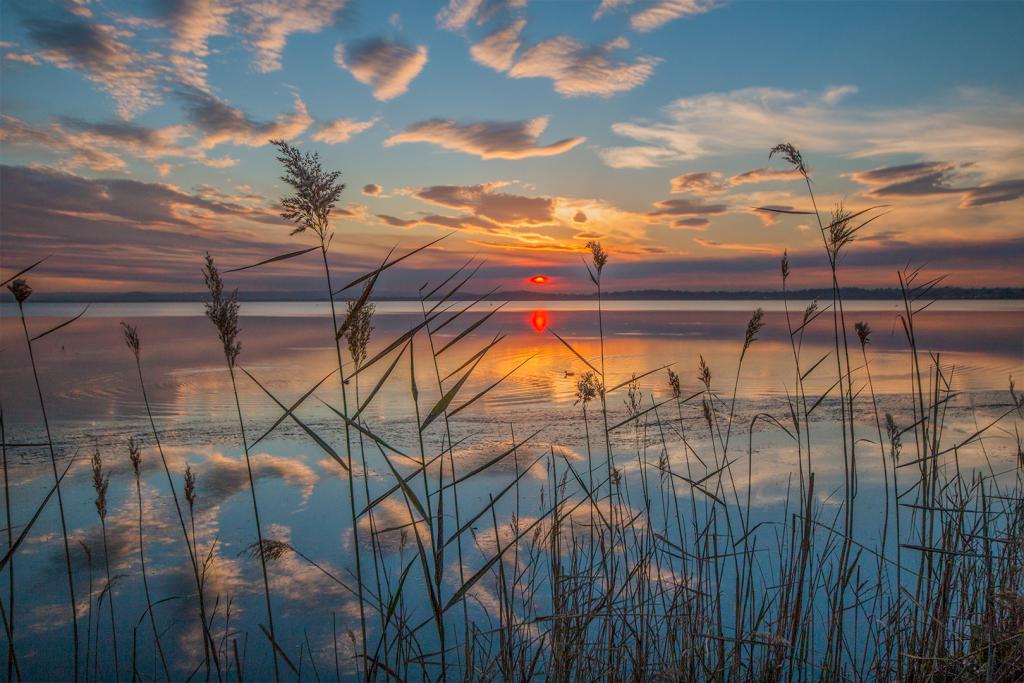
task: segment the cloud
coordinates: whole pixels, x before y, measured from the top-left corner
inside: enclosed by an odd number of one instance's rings
[[[86,141],[78,138],[56,124],[52,124],[48,127],[36,127],[10,116],[2,117],[3,124],[0,128],[0,140],[11,147],[29,147],[42,148],[49,151],[69,155],[62,158],[64,163],[69,168],[85,167],[99,171],[111,171],[123,169],[126,164],[121,157],[102,148],[98,148]]]
[[[630,24],[633,29],[642,32],[648,32],[660,27],[669,22],[679,18],[705,13],[717,6],[715,0],[660,0],[646,5],[643,9],[630,17]]]
[[[411,227],[420,223],[419,219],[403,219],[387,214],[376,214],[376,217],[389,226],[402,228]]]
[[[169,0],[162,5],[165,9],[164,19],[172,36],[170,47],[172,52],[170,59],[176,70],[178,77],[187,84],[205,90],[209,89],[206,83],[207,67],[205,59],[209,54],[209,40],[215,36],[223,36],[229,33],[229,19],[236,7],[224,0]]]
[[[960,205],[963,208],[979,206],[1024,198],[1024,179],[1016,179],[985,184],[966,191]]]
[[[706,230],[710,223],[710,221],[705,218],[694,217],[690,218],[680,218],[672,222],[672,227],[685,230],[701,231]]]
[[[172,165],[154,163],[166,159],[186,159],[214,168],[226,168],[236,164],[237,160],[230,157],[209,157],[206,151],[221,144],[255,147],[266,145],[270,138],[295,139],[314,123],[302,101],[296,97],[294,111],[280,115],[271,122],[258,122],[234,106],[200,89],[183,87],[179,92],[191,123],[152,128],[125,121],[92,122],[73,117],[66,117],[44,124],[33,124],[8,116],[1,117],[0,138],[12,146],[41,149],[61,155],[62,162],[68,169],[87,168],[97,171],[124,171],[127,167],[124,155],[152,162],[161,174],[169,172]],[[313,137],[318,140],[331,141],[342,133],[344,123],[333,122],[324,125]],[[351,134],[374,122],[349,122]]]
[[[729,185],[734,186],[757,183],[779,181],[802,180],[802,175],[794,169],[781,169],[759,168],[732,176],[729,180]]]
[[[594,21],[600,18],[609,12],[632,4],[635,0],[602,0],[599,6],[595,11],[593,17]]]
[[[158,81],[164,73],[153,54],[140,54],[124,40],[133,34],[114,25],[98,23],[84,17],[77,16],[58,19],[31,16],[23,21],[29,39],[40,48],[36,56],[49,62],[58,68],[78,70],[104,90],[115,100],[117,111],[122,118],[131,118],[159,102],[160,96]]]
[[[269,250],[280,251],[280,245],[268,244],[263,230],[252,230],[253,225],[283,226],[277,211],[249,197],[216,196],[201,189],[189,192],[169,184],[110,178],[92,179],[50,169],[0,165],[0,182],[4,189],[2,207],[5,261],[28,261],[44,242],[55,263],[61,263],[60,279],[85,278],[93,291],[124,291],[123,286],[139,287],[139,282],[190,289],[195,285],[194,266],[204,249],[254,263],[253,254]]]
[[[674,177],[670,181],[672,193],[690,192],[700,194],[707,194],[721,192],[724,188],[722,174],[717,172],[693,172]]]
[[[725,213],[729,208],[723,204],[706,204],[702,201],[686,198],[677,198],[659,201],[655,203],[655,210],[648,212],[649,216],[677,216],[712,215]]]
[[[173,125],[160,128],[150,128],[123,121],[95,123],[69,117],[43,125],[34,125],[9,116],[2,116],[0,130],[0,139],[10,146],[40,149],[60,155],[60,165],[70,169],[84,168],[103,172],[126,170],[125,155],[153,162],[167,158],[189,159],[208,166],[221,168],[234,165],[237,161],[229,157],[210,158],[200,149],[181,142],[190,135],[185,126]]]
[[[32,54],[9,51],[4,54],[4,59],[10,61],[33,65],[37,65],[41,62]]]
[[[730,188],[745,184],[802,179],[801,175],[796,171],[788,169],[775,169],[759,168],[725,178],[721,172],[693,172],[674,177],[670,181],[671,193],[715,194],[723,192]]]
[[[605,148],[598,153],[607,165],[617,168],[649,168],[696,159],[750,152],[763,153],[779,140],[786,140],[815,153],[857,157],[903,154],[921,157],[961,159],[978,163],[978,169],[995,181],[1021,169],[1024,152],[1024,136],[1018,123],[1024,116],[1024,104],[992,93],[959,91],[939,108],[893,108],[859,105],[846,101],[857,89],[852,86],[836,86],[816,93],[775,88],[751,88],[678,99],[663,108],[656,119],[637,119],[613,124],[612,131],[637,143],[631,145]]]
[[[281,68],[281,58],[289,36],[295,32],[316,33],[331,25],[335,16],[346,4],[346,0],[260,0],[259,2],[243,3],[240,8],[245,19],[244,31],[256,53],[256,68],[258,72],[267,73]]]
[[[337,144],[346,142],[353,136],[365,131],[374,126],[378,119],[376,118],[366,121],[359,121],[352,119],[343,118],[322,123],[312,137],[314,140],[328,144]]]
[[[958,164],[951,162],[920,162],[887,167],[850,174],[851,179],[870,188],[868,194],[875,197],[915,197],[945,195],[961,195],[960,208],[968,208],[1016,200],[1024,197],[1024,179],[1010,179],[971,186],[954,186],[962,169],[969,168],[972,164]]]
[[[265,145],[272,138],[291,140],[305,132],[314,122],[302,100],[296,96],[293,112],[283,113],[270,122],[257,122],[237,108],[211,94],[195,89],[183,89],[180,94],[185,103],[187,115],[198,131],[200,148],[208,149],[224,143],[242,146],[257,147]]]
[[[162,20],[171,34],[170,46],[170,59],[180,80],[190,86],[208,90],[206,82],[207,66],[205,61],[210,53],[209,42],[212,37],[236,34],[248,48],[256,53],[255,68],[258,72],[267,73],[281,69],[282,55],[290,35],[299,32],[315,33],[332,24],[335,16],[346,5],[346,0],[261,0],[257,2],[246,3],[235,0],[164,0]]]
[[[526,0],[449,0],[448,5],[439,11],[435,18],[441,28],[451,31],[458,31],[463,29],[470,23],[484,24],[500,12],[507,9],[520,9],[526,6]]]
[[[585,137],[565,138],[546,145],[538,146],[538,139],[547,127],[549,117],[543,116],[532,119],[509,122],[460,123],[453,120],[433,119],[413,124],[404,131],[389,138],[384,142],[385,146],[414,142],[432,143],[445,149],[476,155],[483,159],[517,159],[552,156],[566,152],[585,141]]]
[[[362,193],[367,196],[379,196],[382,191],[381,185],[374,183],[364,185],[362,189]]]
[[[779,253],[780,247],[772,245],[740,243],[724,243],[702,238],[696,237],[692,240],[698,244],[705,247],[729,251],[735,251],[753,253]]]
[[[349,46],[348,50],[340,43],[335,50],[335,61],[339,66],[348,70],[360,82],[370,86],[376,99],[386,101],[405,93],[413,79],[420,73],[427,62],[428,49],[423,44],[414,48],[381,38],[374,38]]]
[[[521,45],[520,35],[527,22],[521,19],[493,32],[479,42],[470,47],[470,53],[473,60],[482,65],[500,72],[506,71],[512,67],[516,53]]]
[[[471,212],[475,216],[485,218],[496,223],[522,225],[532,225],[549,224],[554,221],[555,199],[542,197],[529,197],[493,191],[501,184],[491,183],[482,185],[466,186],[449,185],[425,187],[413,192],[413,196],[422,201],[439,206]]]
[[[659,59],[648,57],[639,57],[631,61],[620,60],[612,55],[615,51],[629,48],[629,42],[622,38],[597,46],[587,46],[568,36],[558,36],[532,46],[523,55],[507,72],[511,78],[548,78],[553,81],[555,91],[568,97],[589,96],[607,97],[631,90],[643,84],[652,74]]]
[[[472,186],[444,185],[398,191],[403,194],[435,206],[462,212],[458,215],[441,215],[423,212],[414,217],[379,214],[377,220],[394,227],[430,226],[488,235],[487,240],[465,238],[470,245],[491,247],[507,251],[567,253],[583,250],[586,239],[608,239],[617,244],[617,253],[626,256],[650,255],[664,250],[653,243],[647,232],[649,226],[659,221],[647,214],[620,209],[604,200],[570,197],[529,197],[502,191],[509,183],[494,182]],[[580,231],[584,222],[587,230]]]
[[[655,29],[675,19],[705,13],[721,4],[715,0],[650,0],[643,3],[643,8],[635,13],[630,18],[630,24],[633,29],[640,32],[647,32]],[[634,4],[636,0],[603,0],[593,16],[594,21],[608,13]]]

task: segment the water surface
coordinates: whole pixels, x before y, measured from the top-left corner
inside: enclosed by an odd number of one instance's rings
[[[34,344],[40,379],[58,459],[77,458],[63,487],[83,622],[89,615],[90,580],[95,631],[104,556],[87,459],[98,450],[111,477],[106,533],[124,654],[145,607],[139,587],[137,504],[126,445],[130,437],[143,444],[142,495],[146,560],[154,596],[168,600],[157,608],[178,672],[187,676],[201,657],[201,639],[191,614],[190,582],[180,530],[147,417],[133,359],[121,336],[120,320],[138,325],[149,402],[177,487],[188,463],[197,476],[196,525],[201,547],[212,551],[208,592],[220,598],[217,627],[237,626],[249,672],[267,672],[268,652],[256,625],[263,619],[258,564],[244,552],[255,539],[239,424],[228,374],[216,335],[198,303],[94,304],[80,320]],[[547,453],[586,471],[587,441],[575,384],[588,369],[552,332],[599,369],[602,345],[594,302],[512,302],[442,352],[467,326],[498,306],[488,301],[435,334],[432,341],[420,333],[362,415],[368,430],[405,455],[419,458],[416,418],[423,419],[440,396],[438,378],[446,391],[466,372],[462,364],[497,338],[448,410],[497,385],[450,421],[456,471],[469,471],[535,432],[527,446],[457,490],[463,511],[476,511],[526,464]],[[645,456],[657,461],[662,450],[680,464],[691,457],[678,436],[684,429],[698,450],[711,442],[698,404],[660,404],[670,396],[664,365],[679,373],[684,397],[700,391],[696,371],[701,357],[711,369],[713,388],[725,411],[735,398],[737,440],[749,457],[754,507],[767,519],[783,505],[800,463],[785,433],[753,418],[765,412],[785,421],[797,382],[789,330],[799,327],[805,302],[790,303],[789,320],[782,301],[611,301],[604,304],[604,361],[609,389],[641,374],[637,385],[647,418],[613,436],[617,464],[634,485],[640,468],[635,455],[638,440],[652,449]],[[287,406],[327,377],[296,414],[337,453],[344,453],[345,432],[330,406],[342,406],[328,307],[316,302],[242,303],[241,365],[267,389],[238,372],[239,396],[252,459],[266,536],[290,542],[339,578],[351,579],[353,538],[347,511],[347,485],[335,460],[289,419],[263,437],[282,412],[267,391]],[[1024,301],[940,301],[916,319],[916,337],[960,393],[948,405],[948,439],[965,438],[1008,405],[1008,378],[1024,376]],[[882,482],[872,401],[906,425],[911,422],[909,359],[898,303],[853,300],[844,306],[848,324],[866,320],[874,330],[864,356],[854,335],[849,338],[858,394],[858,427],[865,442],[860,503],[869,509]],[[50,659],[48,650],[70,651],[62,549],[56,508],[49,505],[16,558],[16,635],[23,671],[45,678],[67,677],[66,658]],[[51,464],[17,308],[4,304],[0,338],[2,399],[13,523],[17,534],[52,484]],[[352,629],[356,615],[352,596],[314,567],[290,555],[270,566],[279,634],[295,656],[307,638],[320,666],[333,666],[334,629]],[[828,311],[796,337],[809,394],[829,391],[836,378],[832,316]],[[815,413],[816,470],[824,502],[837,490],[842,476],[836,402],[826,399]],[[370,357],[423,319],[419,302],[378,303]],[[963,466],[1012,464],[1014,442],[1009,431],[994,430],[981,448],[964,449]],[[28,304],[30,334],[37,334],[82,310],[80,305]],[[363,439],[371,497],[393,485],[392,474],[374,445]],[[395,357],[394,352],[347,384],[349,409],[367,396]],[[518,512],[537,509],[546,476],[544,458],[522,483]],[[765,325],[737,371],[747,319],[756,307],[765,309]],[[409,519],[402,506],[390,499],[379,509],[378,528],[401,528]],[[425,432],[425,453],[438,453],[447,444],[442,419]],[[611,422],[626,419],[626,386],[608,394]],[[380,539],[398,565],[409,539],[397,531]],[[150,671],[154,661],[146,632],[139,641],[140,670]],[[470,565],[487,556],[486,544],[465,550]],[[435,328],[469,302],[455,302],[432,323]],[[109,627],[106,621],[93,646],[109,651]],[[410,398],[414,366],[419,405]],[[408,461],[394,456],[395,465],[409,472]],[[590,429],[601,430],[592,410]],[[505,519],[515,508],[498,506]]]

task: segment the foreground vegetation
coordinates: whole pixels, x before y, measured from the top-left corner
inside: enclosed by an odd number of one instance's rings
[[[713,370],[700,358],[695,385],[670,367],[640,369],[629,381],[608,387],[605,379],[622,373],[605,365],[602,278],[609,256],[598,242],[588,244],[587,272],[597,297],[601,353],[589,359],[552,329],[579,371],[573,377],[587,457],[581,465],[551,449],[535,459],[522,456],[538,434],[512,436],[511,445],[478,466],[461,469],[453,420],[501,386],[500,381],[469,397],[464,389],[502,336],[466,350],[496,310],[474,315],[476,302],[456,303],[481,265],[468,262],[442,282],[421,289],[422,319],[403,335],[372,344],[373,289],[381,273],[431,245],[395,257],[390,253],[377,269],[340,287],[332,278],[330,213],[345,186],[313,156],[276,142],[292,194],[281,201],[296,234],[312,235],[315,244],[251,267],[320,252],[337,367],[295,401],[286,402],[242,364],[237,293],[229,292],[212,256],[205,259],[206,309],[223,349],[251,495],[251,557],[259,562],[263,612],[237,624],[223,614],[231,596],[210,594],[214,540],[196,532],[196,477],[168,464],[146,392],[145,347],[133,325],[123,325],[151,428],[127,445],[137,488],[139,565],[147,609],[138,623],[117,620],[117,581],[108,564],[87,598],[89,624],[82,628],[61,485],[71,463],[59,459],[47,421],[44,383],[34,374],[54,484],[30,520],[12,520],[5,436],[4,459],[7,548],[0,567],[10,578],[2,608],[8,679],[22,679],[14,635],[19,627],[14,574],[19,550],[44,508],[55,504],[60,512],[72,653],[74,679],[104,676],[125,679],[361,678],[387,680],[806,680],[1015,681],[1024,677],[1024,459],[1017,421],[1024,416],[1024,399],[1012,387],[1000,414],[957,443],[946,436],[946,413],[957,394],[948,367],[920,348],[914,326],[940,281],[909,268],[899,274],[911,414],[900,419],[880,410],[871,374],[871,329],[845,314],[840,263],[859,232],[883,214],[885,207],[819,212],[803,157],[789,144],[771,150],[806,179],[809,202],[831,270],[831,300],[786,313],[793,371],[785,415],[757,414],[743,425],[736,410],[745,357],[764,326],[760,309],[749,318],[731,387],[718,387]],[[346,494],[338,511],[354,538],[345,576],[338,576],[288,541],[270,536],[250,461],[251,448],[288,421],[337,464]],[[190,662],[170,657],[147,576],[144,504],[138,471],[142,458],[158,458],[170,489],[192,584],[189,600],[203,645]],[[354,605],[328,658],[310,648],[308,637],[276,628],[270,576],[286,556],[313,565],[351,597]],[[780,516],[764,520],[752,502],[755,439],[766,431],[782,434],[799,462]],[[410,363],[408,398],[416,416],[417,447],[410,452],[390,444],[364,416],[403,363]],[[237,393],[240,382],[251,382],[281,409],[271,429],[253,439]],[[1017,462],[988,461],[986,468],[961,467],[960,454],[983,445],[997,428],[1016,437]],[[468,509],[459,491],[513,461],[513,473],[482,507]],[[321,392],[340,429],[340,444],[306,424],[297,413]],[[858,475],[868,461],[884,473],[884,491],[871,509],[858,498]],[[91,460],[96,501],[106,561],[106,493],[109,479],[98,451]],[[823,452],[843,461],[839,495],[823,490],[815,475]],[[830,327],[834,347],[823,357],[806,358],[802,339],[811,325]],[[525,503],[523,477],[539,466],[548,476],[539,513]],[[811,421],[833,410],[838,452],[814,441]],[[249,633],[248,648],[266,648],[274,664],[268,670],[248,670],[242,644]],[[416,382],[414,343],[429,347],[431,386]],[[30,267],[5,282],[22,308],[33,293],[24,278]],[[663,392],[644,397],[637,380],[663,375]],[[34,336],[21,318],[34,371],[33,345],[66,323]],[[403,523],[382,522],[384,505],[400,506]],[[830,390],[816,395],[807,386],[828,374]],[[703,422],[698,438],[684,419],[695,413]],[[369,474],[370,462],[385,469],[386,486]],[[791,270],[785,255],[779,266],[784,292]],[[610,405],[621,400],[627,408],[623,420]],[[398,554],[383,539],[400,534]],[[111,632],[100,647],[99,625]]]

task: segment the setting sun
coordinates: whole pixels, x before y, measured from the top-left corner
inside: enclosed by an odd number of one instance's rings
[[[536,275],[531,277],[529,281],[534,284],[545,284],[549,282],[549,277],[542,275]]]

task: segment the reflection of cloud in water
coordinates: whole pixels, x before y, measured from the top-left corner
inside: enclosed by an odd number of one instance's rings
[[[412,524],[414,519],[410,515],[409,508],[401,493],[396,493],[380,502],[373,510],[373,521],[377,530],[376,541],[382,552],[393,553],[404,547],[415,549],[416,541]],[[371,548],[371,527],[369,514],[359,519],[360,545],[365,549]],[[420,539],[425,547],[430,547],[431,535],[428,525],[417,519]]]
[[[197,479],[201,482],[204,491],[209,491],[217,500],[223,500],[248,487],[248,474],[244,457],[233,458],[218,452],[209,455],[205,461],[195,465]],[[254,479],[277,478],[289,484],[302,488],[303,499],[308,500],[319,477],[310,467],[297,458],[288,458],[262,453],[250,455]]]

